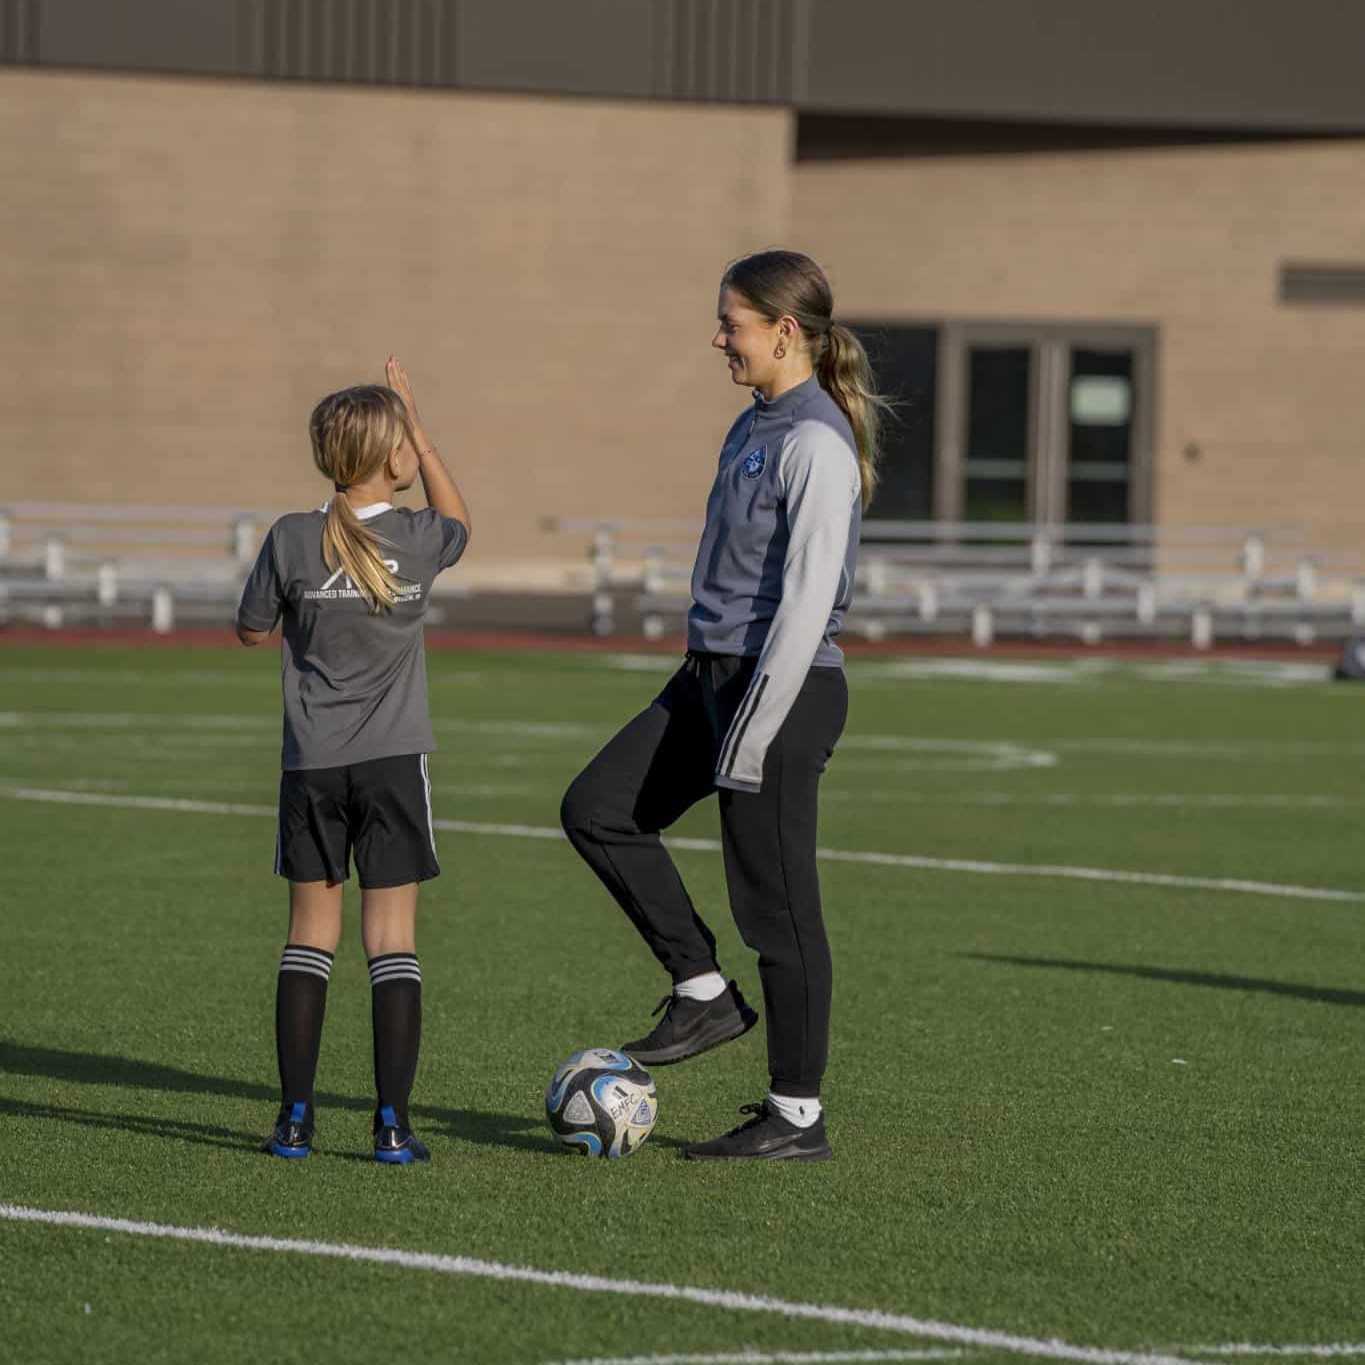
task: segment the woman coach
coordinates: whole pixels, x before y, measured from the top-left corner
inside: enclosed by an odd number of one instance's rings
[[[621,1049],[646,1066],[680,1062],[741,1035],[758,1020],[735,984],[720,974],[713,936],[698,914],[659,835],[695,803],[718,789],[729,900],[738,928],[757,956],[767,1019],[769,1090],[763,1102],[742,1107],[749,1120],[722,1136],[687,1148],[689,1159],[829,1159],[819,1094],[827,1059],[832,976],[815,863],[819,779],[845,723],[847,694],[836,637],[850,603],[862,512],[874,489],[882,410],[863,347],[851,332],[833,321],[831,287],[816,262],[799,253],[769,250],[732,263],[721,282],[714,348],[724,352],[732,380],[753,390],[754,402],[734,422],[723,442],[692,579],[686,660],[655,700],[620,731],[573,781],[564,798],[560,819],[572,843],[625,911],[674,983],[654,1031]]]

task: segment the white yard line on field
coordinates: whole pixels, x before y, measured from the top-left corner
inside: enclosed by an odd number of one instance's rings
[[[1292,687],[1325,683],[1331,680],[1331,668],[1326,663],[1243,659],[1209,660],[1130,660],[1094,659],[1030,660],[911,657],[884,660],[854,659],[848,666],[849,675],[859,682],[948,681],[1069,685],[1099,685],[1111,687],[1132,681],[1197,683],[1228,686]]]
[[[118,795],[76,790],[33,788],[21,786],[0,785],[0,796],[17,800],[95,806],[120,809],[155,810],[174,812],[251,816],[277,816],[277,810],[273,806],[127,794]]]
[[[1328,682],[1332,672],[1326,663],[1231,658],[1214,660],[1018,659],[929,658],[911,657],[880,659],[856,657],[845,662],[846,671],[859,683],[902,683],[906,681],[976,681],[1006,683],[1079,685],[1124,683],[1131,680],[1193,682],[1228,685],[1295,686]],[[679,661],[667,655],[621,652],[600,657],[604,667],[626,672],[667,673],[677,669]]]
[[[279,734],[282,725],[278,714],[194,713],[173,714],[128,712],[0,711],[0,727],[9,729],[76,730],[148,731],[161,735],[171,731],[183,739],[182,732],[217,731]],[[480,720],[436,718],[432,726],[437,732],[508,735],[541,739],[583,740],[609,733],[609,726],[572,722],[544,721],[513,718]]]
[[[1365,742],[1333,740],[1284,741],[1258,738],[1215,740],[1163,740],[1096,737],[967,739],[932,735],[898,735],[851,732],[840,739],[839,752],[861,755],[839,766],[860,767],[882,755],[891,765],[974,770],[1008,770],[1056,767],[1060,753],[1120,754],[1138,757],[1208,757],[1267,762],[1296,757],[1365,756]],[[0,711],[0,728],[11,730],[128,730],[182,738],[184,732],[244,732],[277,737],[281,724],[278,714],[33,711]],[[535,740],[589,741],[609,737],[613,724],[511,717],[483,720],[435,717],[432,724],[437,733],[512,736]],[[910,761],[893,757],[910,754]]]
[[[1288,1344],[1227,1343],[1222,1344],[1179,1347],[1173,1349],[1205,1356],[1334,1358],[1342,1357],[1365,1356],[1365,1342],[1340,1343]]]
[[[821,801],[841,802],[888,801],[936,806],[955,805],[978,806],[1066,806],[1240,808],[1320,809],[1360,804],[1365,798],[1347,798],[1317,795],[1174,793],[1056,793],[1026,794],[995,792],[965,793],[930,792],[858,787],[842,788],[827,782],[821,789]]]
[[[1048,748],[1068,752],[1170,757],[1219,757],[1236,759],[1275,760],[1290,757],[1327,757],[1365,754],[1365,743],[1329,740],[1286,741],[1247,739],[1210,740],[1167,740],[1070,737],[1032,741]]]
[[[991,757],[1012,752],[1022,758],[1056,751],[1265,758],[1365,753],[1365,741],[1268,739],[1263,737],[1229,738],[1219,740],[1094,737],[965,738],[937,735],[867,734],[855,731],[843,735],[838,748],[952,752]],[[0,725],[7,728],[146,729],[161,733],[168,729],[280,731],[279,712],[275,710],[252,713],[0,710]],[[438,731],[524,735],[529,737],[575,739],[609,735],[616,727],[610,722],[564,721],[522,717],[471,719],[436,716],[432,724]]]
[[[972,771],[1010,771],[1056,767],[1058,759],[1057,753],[1008,741],[986,741],[881,735],[853,735],[844,736],[839,743],[840,752],[849,750],[871,752],[876,758],[841,762],[841,766],[863,767],[891,766],[902,769]],[[917,756],[912,760],[898,759],[886,764],[885,755],[907,752]]]
[[[1365,902],[1365,892],[1244,880],[1045,864],[1015,864],[963,859],[946,859],[908,854],[817,848],[817,857],[824,861],[983,875],[1033,877],[1236,893],[1317,901],[1356,903]],[[192,813],[276,817],[276,807],[164,797],[124,795],[0,784],[0,797],[22,801]],[[503,823],[435,820],[434,828],[454,833],[558,841],[564,837],[559,828]],[[679,837],[666,840],[669,848],[716,853],[722,849],[718,840]]]
[[[132,761],[170,762],[181,758],[201,764],[207,751],[232,751],[251,754],[269,753],[266,745],[271,742],[264,734],[196,733],[185,731],[156,732],[149,730],[143,733],[114,736],[103,734],[78,735],[69,733],[43,734],[28,732],[17,735],[5,734],[3,742],[7,752],[43,755],[60,754],[87,754]]]
[[[225,669],[162,669],[147,670],[122,668],[38,667],[0,665],[0,680],[21,683],[75,683],[87,688],[123,685],[202,683],[216,686],[225,684],[240,687],[260,686],[265,696],[278,691],[277,676]]]
[[[652,1283],[563,1271],[541,1270],[474,1258],[361,1245],[238,1234],[214,1228],[158,1224],[76,1212],[44,1210],[0,1203],[0,1219],[14,1222],[83,1229],[239,1249],[330,1258],[449,1275],[526,1283],[590,1293],[605,1293],[675,1301],[728,1310],[776,1315],[790,1319],[834,1323],[1016,1353],[1025,1356],[1100,1365],[1193,1365],[1189,1361],[1170,1355],[1079,1346],[1055,1338],[1042,1339],[875,1310],[798,1302],[738,1292],[665,1283]]]
[[[762,1351],[743,1349],[738,1351],[697,1354],[655,1354],[643,1356],[585,1358],[555,1362],[549,1365],[856,1365],[861,1362],[898,1362],[951,1360],[967,1357],[970,1353],[959,1350],[928,1349],[924,1350],[783,1351]]]

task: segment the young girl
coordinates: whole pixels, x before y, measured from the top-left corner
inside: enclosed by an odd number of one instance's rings
[[[288,1159],[308,1156],[314,1131],[313,1090],[330,970],[341,931],[342,889],[354,854],[361,892],[361,933],[372,985],[375,1084],[374,1157],[401,1165],[430,1159],[426,1146],[412,1133],[407,1106],[417,1062],[421,1019],[421,981],[414,936],[419,883],[437,875],[426,756],[436,747],[428,715],[422,620],[434,577],[457,561],[468,543],[471,519],[459,489],[421,425],[406,373],[392,356],[385,367],[388,384],[350,388],[321,399],[309,420],[314,461],[333,486],[332,497],[318,511],[287,514],[272,526],[242,594],[236,633],[246,646],[261,645],[282,622],[284,732],[275,871],[289,881],[289,930],[277,981],[276,1038],[283,1104],[265,1150]],[[417,513],[390,503],[420,475],[429,506]]]
[[[654,1031],[621,1049],[646,1066],[679,1062],[742,1035],[758,1018],[716,963],[714,937],[697,913],[658,834],[696,802],[718,788],[730,906],[745,942],[757,952],[767,1020],[769,1091],[763,1102],[740,1109],[753,1117],[722,1137],[688,1147],[688,1158],[829,1159],[819,1094],[827,1056],[832,974],[819,894],[815,853],[819,778],[844,725],[847,697],[836,636],[850,603],[862,509],[874,488],[881,408],[863,348],[851,332],[832,321],[832,291],[817,263],[798,253],[771,250],[736,261],[722,277],[714,347],[725,354],[732,381],[754,390],[754,403],[734,422],[722,446],[694,571],[686,661],[649,708],[627,724],[568,788],[561,817],[570,840],[626,912],[674,983]]]

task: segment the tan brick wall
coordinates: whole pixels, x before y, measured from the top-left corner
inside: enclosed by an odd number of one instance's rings
[[[772,111],[0,71],[0,453],[6,498],[284,507],[310,504],[325,494],[303,434],[310,405],[327,390],[379,376],[390,349],[406,360],[427,422],[463,482],[477,521],[469,569],[582,555],[579,547],[537,529],[545,515],[701,516],[720,437],[742,400],[709,348],[716,282],[728,258],[779,238],[788,218],[790,116]]]
[[[1365,263],[1365,142],[800,165],[794,175],[792,239],[830,267],[840,310],[857,316],[1144,324],[1159,328],[1154,484],[1155,519],[1180,524],[1299,524],[1325,545],[1359,551],[1365,492],[1365,309],[1287,309],[1276,302],[1279,263],[1286,259]],[[1183,456],[1189,444],[1202,451],[1197,462]]]
[[[390,348],[407,360],[429,423],[463,481],[478,519],[470,575],[578,560],[580,547],[538,529],[545,515],[700,516],[718,437],[741,401],[708,348],[715,283],[723,262],[742,251],[788,239],[827,264],[846,315],[1149,324],[1159,330],[1155,494],[1157,520],[1191,524],[1300,523],[1319,541],[1355,551],[1365,487],[1365,310],[1286,310],[1274,298],[1282,259],[1365,260],[1365,142],[790,166],[790,116],[780,111],[4,71],[0,76],[0,442],[5,498],[283,507],[308,504],[326,492],[310,463],[303,422],[321,392],[377,374]]]

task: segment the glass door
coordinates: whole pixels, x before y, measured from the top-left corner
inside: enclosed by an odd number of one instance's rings
[[[949,324],[940,331],[934,514],[939,521],[1119,525],[1149,522],[1154,334],[1145,328],[1073,327],[1055,324]]]

